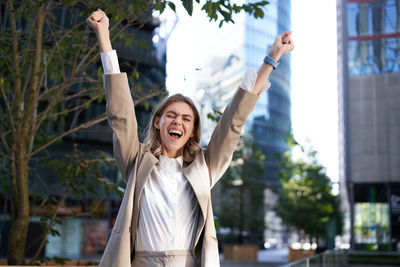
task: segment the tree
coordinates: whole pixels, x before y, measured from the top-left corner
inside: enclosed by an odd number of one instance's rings
[[[67,220],[80,217],[101,217],[104,212],[102,205],[105,199],[113,193],[121,197],[123,196],[123,191],[119,186],[118,182],[114,183],[110,181],[108,177],[103,177],[107,172],[101,171],[103,167],[111,170],[115,169],[109,163],[115,160],[108,157],[101,151],[97,151],[90,153],[85,153],[78,149],[78,145],[74,143],[73,153],[65,155],[65,157],[51,160],[47,159],[41,165],[51,171],[51,175],[54,179],[39,178],[41,181],[39,190],[32,186],[30,189],[31,204],[38,204],[30,207],[32,208],[31,216],[40,215],[40,224],[42,231],[40,235],[34,240],[28,244],[27,248],[36,247],[35,252],[28,263],[34,265],[46,262],[53,261],[57,263],[64,264],[67,259],[61,256],[39,258],[40,254],[48,240],[48,235],[57,236],[61,236],[60,232],[56,229],[55,225],[61,225]],[[72,199],[78,201],[82,201],[90,199],[95,199],[87,210],[67,206],[66,201]]]
[[[24,260],[30,204],[29,193],[29,163],[50,146],[70,134],[89,127],[105,120],[105,114],[83,121],[80,115],[93,101],[102,101],[104,97],[101,81],[101,69],[98,63],[98,51],[93,38],[85,24],[84,18],[90,13],[74,1],[30,1],[14,2],[10,0],[4,6],[6,10],[2,25],[1,44],[1,76],[0,80],[1,100],[1,119],[2,123],[0,131],[2,160],[7,162],[5,173],[9,178],[11,205],[11,224],[8,247],[8,263],[13,264],[23,264]],[[111,12],[114,38],[121,36],[129,27],[139,29],[151,18],[139,19],[150,8],[148,3],[132,1],[130,12],[122,12],[126,7],[120,4],[113,5]],[[137,92],[136,103],[159,93],[161,88],[154,88],[152,92]],[[56,121],[60,126],[58,131],[46,131],[45,127]],[[64,23],[60,22],[60,13],[64,15]]]
[[[220,193],[221,209],[220,213],[218,214],[220,227],[230,228],[230,234],[224,239],[228,242],[231,242],[239,244],[248,243],[262,244],[265,226],[264,217],[264,192],[266,185],[264,175],[264,165],[263,161],[265,157],[254,141],[242,137],[234,153],[230,166],[220,181],[221,187]]]
[[[292,150],[286,152],[279,157],[280,171],[278,175],[281,186],[276,189],[278,200],[275,211],[285,225],[295,229],[310,240],[327,240],[328,236],[328,228],[330,224],[334,223],[337,236],[342,233],[343,223],[343,218],[340,209],[340,197],[332,194],[332,186],[329,177],[326,175],[324,167],[317,162],[317,152],[311,149],[307,152],[290,136],[288,141],[289,146]],[[301,149],[304,158],[293,159],[293,149]]]
[[[81,115],[94,101],[104,101],[104,94],[101,83],[102,74],[95,37],[85,24],[85,18],[92,12],[91,7],[105,7],[110,19],[112,41],[118,38],[124,40],[125,46],[136,42],[135,33],[152,20],[151,10],[156,9],[162,11],[168,6],[175,10],[175,3],[168,1],[120,1],[114,4],[104,0],[96,1],[92,0],[80,1],[75,0],[65,1],[36,0],[20,1],[9,0],[0,2],[1,11],[0,60],[0,122],[0,134],[1,144],[0,148],[2,183],[10,190],[7,194],[11,201],[11,227],[9,235],[8,252],[8,264],[24,264],[25,247],[29,218],[30,197],[29,188],[29,167],[32,160],[42,155],[52,145],[60,141],[67,136],[106,120],[105,113],[85,120]],[[220,21],[220,26],[225,22],[232,22],[232,14],[244,11],[256,17],[264,17],[262,7],[269,2],[263,1],[251,4],[237,5],[224,0],[216,1],[207,0],[202,7],[211,20]],[[163,88],[154,84],[146,91],[139,83],[139,71],[131,71],[129,78],[136,104],[153,96],[159,95]],[[194,0],[181,0],[187,11],[192,14]],[[47,129],[55,123],[58,127],[52,130]]]

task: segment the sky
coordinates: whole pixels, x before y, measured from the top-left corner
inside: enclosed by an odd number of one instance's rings
[[[292,0],[292,35],[295,45],[295,49],[292,53],[292,93],[291,97],[292,107],[292,126],[294,135],[297,141],[318,151],[318,158],[321,164],[326,167],[327,173],[334,182],[338,181],[338,141],[337,78],[336,0],[323,1],[319,0]],[[171,93],[182,92],[186,95],[196,98],[195,86],[197,77],[209,58],[223,53],[224,46],[216,46],[210,40],[220,40],[223,33],[225,43],[234,43],[234,25],[224,25],[223,30],[219,29],[216,23],[208,22],[203,12],[195,8],[192,17],[188,16],[181,6],[177,5],[178,22],[171,32],[173,23],[169,23],[164,30],[170,33],[167,45],[167,88]],[[169,17],[172,22],[175,15],[171,12],[164,12],[163,16]],[[160,34],[165,36],[165,32]]]
[[[315,0],[292,0],[292,22],[293,38],[296,46],[292,54],[292,126],[295,137],[298,142],[311,145],[318,153],[319,160],[327,169],[328,176],[334,181],[338,181],[338,109],[337,82],[337,49],[336,0],[321,1]]]

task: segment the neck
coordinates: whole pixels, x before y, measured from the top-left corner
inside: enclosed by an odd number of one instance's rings
[[[161,153],[164,157],[171,158],[177,158],[181,156],[182,156],[183,152],[182,149],[177,151],[174,151],[168,150],[164,148],[162,148]]]

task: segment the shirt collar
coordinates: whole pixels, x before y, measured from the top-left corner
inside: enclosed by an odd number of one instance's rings
[[[175,158],[169,158],[162,155],[159,156],[159,161],[160,167],[168,167],[170,168],[176,166],[176,168],[182,168],[183,164],[183,158],[182,156]]]

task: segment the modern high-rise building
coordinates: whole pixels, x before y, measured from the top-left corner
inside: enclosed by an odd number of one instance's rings
[[[344,195],[349,200],[350,222],[350,240],[352,249],[373,250],[388,250],[395,251],[400,249],[400,114],[400,0],[382,0],[378,1],[364,0],[338,0],[337,4],[338,8],[338,52],[339,118],[339,134],[340,180],[343,190],[348,192]]]
[[[206,114],[212,108],[219,110],[224,109],[233,95],[247,69],[257,70],[261,64],[263,59],[267,54],[278,33],[290,30],[291,25],[290,12],[290,0],[272,0],[266,8],[264,19],[255,19],[252,15],[245,14],[237,20],[235,28],[235,37],[236,41],[232,49],[229,44],[224,43],[227,48],[227,55],[221,55],[221,58],[215,58],[210,61],[208,68],[209,75],[207,79],[200,82],[198,87],[202,95],[201,107],[203,107]],[[271,88],[261,96],[255,108],[251,113],[245,128],[259,143],[267,158],[265,162],[267,171],[266,178],[271,184],[275,184],[278,168],[275,161],[275,153],[287,150],[286,138],[291,128],[290,78],[291,80],[290,54],[286,54],[281,58],[279,67],[270,74]],[[207,143],[213,128],[205,127],[203,134],[204,143]]]
[[[251,116],[251,129],[253,137],[257,141],[266,157],[265,166],[265,176],[269,186],[276,186],[278,181],[276,175],[279,170],[275,157],[276,153],[281,153],[288,149],[286,139],[291,129],[291,102],[290,98],[291,84],[290,52],[281,58],[279,67],[271,73],[270,79],[271,87],[266,94],[262,96]],[[291,10],[290,0],[282,0],[278,1],[271,1],[266,18],[262,22],[257,24],[255,19],[249,17],[246,21],[246,68],[258,68],[261,59],[266,55],[276,36],[282,32],[290,30],[291,26]],[[264,40],[260,40],[260,36],[263,36]],[[264,47],[259,45],[264,43]]]
[[[278,34],[291,29],[291,0],[271,0],[265,9],[265,15],[263,19],[256,19],[252,16],[247,14],[240,14],[240,17],[235,18],[235,24],[230,32],[223,32],[227,29],[221,29],[220,39],[226,39],[234,37],[234,43],[222,42],[226,49],[226,54],[212,59],[209,63],[206,70],[202,70],[203,74],[208,79],[201,79],[197,92],[202,95],[200,106],[204,117],[213,109],[222,111],[226,106],[239,86],[246,69],[257,70],[263,61]],[[276,174],[279,170],[275,155],[288,149],[286,139],[291,129],[291,104],[290,97],[291,85],[290,52],[281,58],[279,67],[273,71],[270,77],[271,87],[266,93],[262,94],[255,108],[252,112],[245,126],[245,132],[255,140],[266,157],[265,162],[265,171],[263,175],[269,187],[276,186],[278,182]],[[266,231],[265,238],[277,239],[281,242],[287,240],[282,240],[282,228],[273,226],[281,226],[280,222],[276,222],[277,218],[271,210],[273,203],[267,203],[275,198],[266,198],[266,222],[269,227]],[[202,136],[203,144],[207,144],[213,129],[213,122],[204,118],[202,121],[203,125],[203,131]],[[217,44],[222,45],[220,40],[214,40]],[[215,205],[216,213],[218,213],[218,204]],[[203,73],[207,71],[207,76]]]

